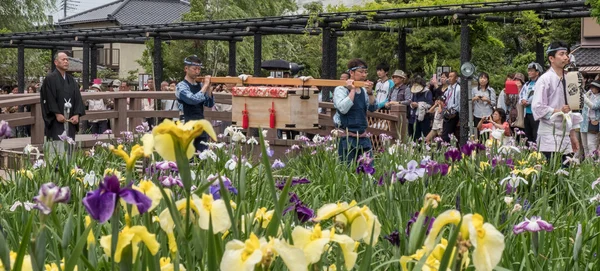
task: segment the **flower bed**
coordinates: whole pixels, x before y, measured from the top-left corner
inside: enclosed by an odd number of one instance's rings
[[[385,151],[362,157],[350,165],[338,163],[335,137],[304,138],[302,144],[292,146],[285,153],[288,159],[270,160],[272,152],[262,138],[247,138],[234,128],[227,129],[230,142],[213,143],[190,165],[189,160],[194,151],[190,140],[204,131],[216,139],[208,122],[193,122],[183,125],[166,121],[149,133],[142,129],[115,146],[107,144],[52,161],[27,162],[24,168],[0,183],[0,270],[41,270],[191,270],[435,270],[442,269],[513,270],[598,269],[599,228],[597,187],[599,172],[595,156],[585,160],[548,161],[531,146],[501,147],[471,142],[458,150],[438,141],[431,145],[403,144],[386,141]],[[136,162],[143,157],[150,159],[152,165],[141,173],[134,170]],[[259,157],[245,157],[241,146],[262,149]]]

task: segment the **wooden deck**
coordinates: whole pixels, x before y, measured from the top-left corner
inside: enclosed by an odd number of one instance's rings
[[[21,138],[11,138],[5,139],[0,142],[0,150],[6,150],[21,151],[29,144],[31,144],[31,137],[25,137]],[[109,140],[109,136],[114,139],[114,135],[98,135],[98,140],[95,139],[94,135],[88,134],[78,134],[75,139],[77,143],[77,145],[86,148],[91,147],[98,141],[105,141]],[[41,151],[43,146],[36,145]]]

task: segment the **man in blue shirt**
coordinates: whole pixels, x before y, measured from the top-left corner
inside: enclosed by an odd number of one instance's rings
[[[536,81],[543,72],[542,66],[537,63],[533,62],[528,65],[528,76],[530,80],[526,83],[525,83],[520,91],[520,103],[525,106],[524,127],[524,131],[527,137],[527,141],[536,142],[537,138],[537,132],[539,124],[539,119],[537,122],[534,118],[531,106],[533,98]]]
[[[373,92],[373,83],[366,80],[365,88],[353,87],[353,81],[365,81],[367,77],[367,65],[362,59],[351,59],[348,64],[348,70],[351,78],[346,81],[346,86],[339,86],[335,88],[333,100],[334,105],[337,110],[337,116],[339,123],[339,128],[344,131],[340,139],[338,146],[338,153],[341,161],[349,162],[358,157],[364,153],[371,152],[372,148],[372,143],[366,131],[368,126],[367,117],[367,110],[373,112],[378,109]]]
[[[186,75],[183,81],[179,82],[176,87],[176,96],[180,105],[180,108],[183,112],[183,121],[198,120],[204,119],[204,106],[211,108],[214,106],[214,100],[211,88],[210,76],[204,76],[204,83],[197,83],[196,78],[200,75],[202,64],[199,58],[194,55],[184,59],[185,68],[184,69]],[[196,138],[193,143],[197,152],[201,152],[208,147],[200,143],[208,141],[208,135],[204,133]]]

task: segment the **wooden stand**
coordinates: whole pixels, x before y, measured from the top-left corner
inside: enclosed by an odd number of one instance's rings
[[[315,87],[305,90],[301,88],[288,88],[287,98],[256,97],[240,96],[232,96],[232,124],[242,127],[243,119],[243,109],[248,112],[249,127],[256,128],[299,129],[312,129],[319,127],[318,112],[318,96],[319,90]],[[270,127],[271,109],[275,110],[275,127]],[[308,92],[308,98],[303,100],[302,96],[302,90]]]
[[[309,79],[305,81],[299,78],[271,78],[249,77],[245,80],[235,77],[211,77],[210,84],[234,84],[232,92],[232,124],[243,127],[244,111],[248,114],[248,128],[266,128],[303,130],[319,128],[318,99],[319,87],[330,87],[345,86],[346,82],[342,80]],[[275,110],[275,126],[271,126],[271,109]],[[364,82],[355,81],[353,86],[364,87]],[[196,82],[202,82],[205,78],[197,77]],[[247,88],[252,90],[242,95],[238,92],[244,92]],[[273,94],[264,94],[273,90]],[[258,95],[257,92],[264,92]]]

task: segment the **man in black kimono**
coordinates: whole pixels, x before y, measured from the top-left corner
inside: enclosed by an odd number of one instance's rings
[[[55,55],[54,61],[56,68],[54,71],[48,74],[43,81],[40,93],[42,108],[42,113],[45,124],[45,137],[56,149],[50,151],[64,152],[64,143],[60,141],[60,136],[65,130],[65,122],[68,122],[68,130],[67,135],[74,140],[79,126],[79,118],[85,114],[85,108],[78,85],[73,76],[66,73],[69,66],[69,59],[65,52],[60,52]],[[71,104],[69,115],[65,117],[65,105],[67,102]]]

